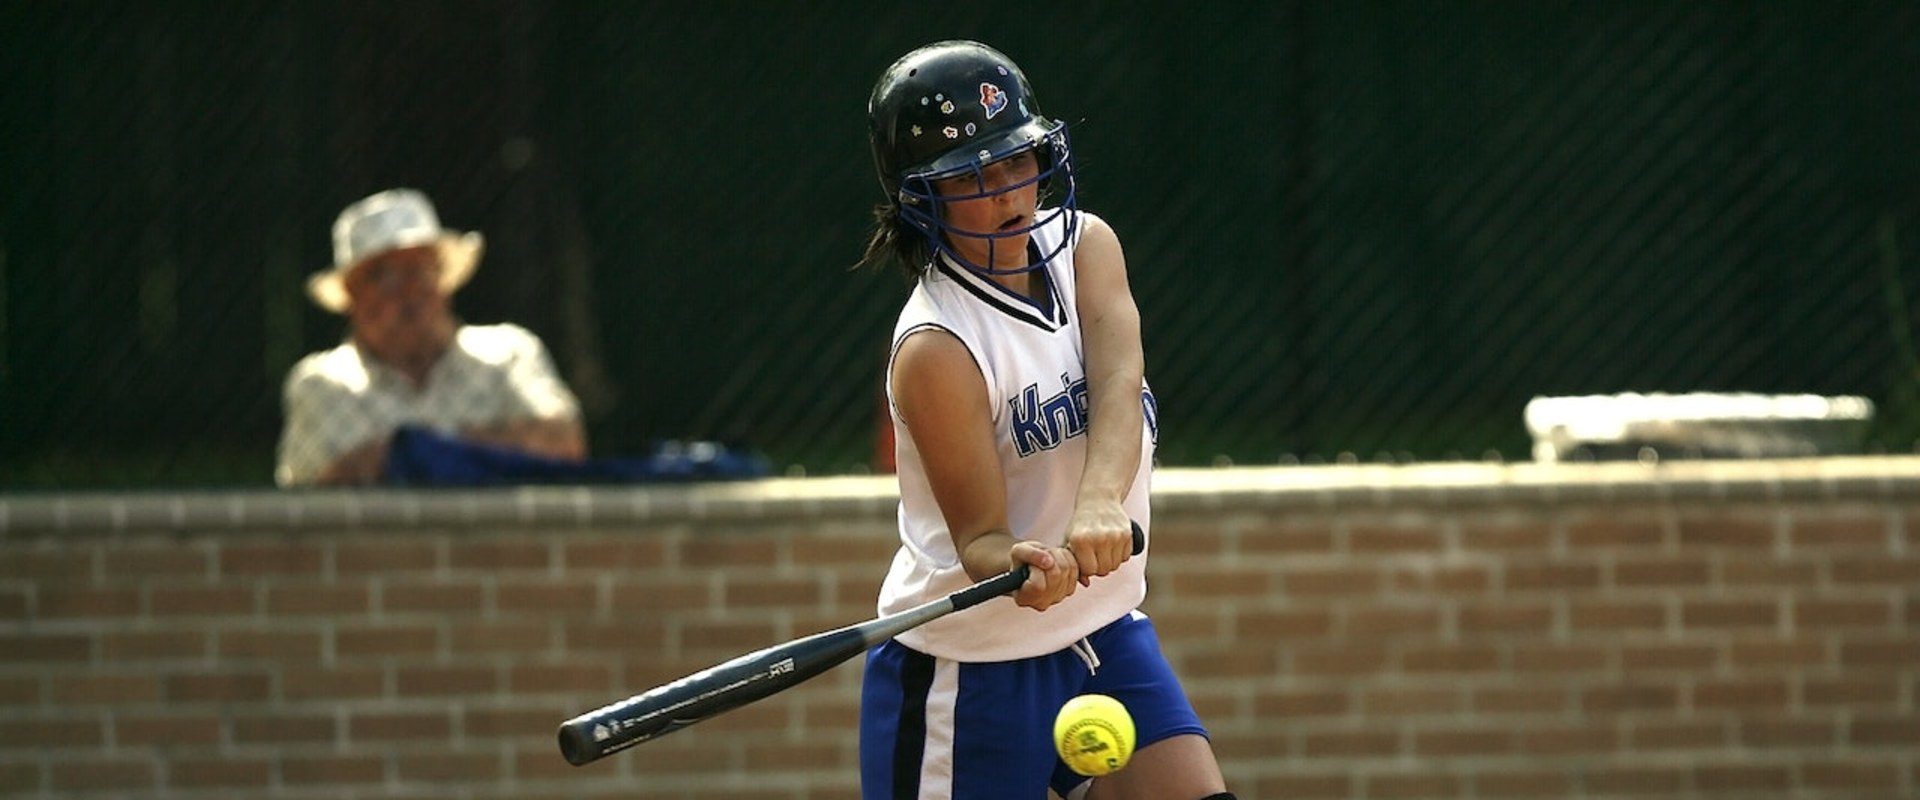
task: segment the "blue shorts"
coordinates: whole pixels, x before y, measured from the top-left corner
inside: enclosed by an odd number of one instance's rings
[[[1076,694],[1097,693],[1113,696],[1126,706],[1136,726],[1136,749],[1179,734],[1207,734],[1161,651],[1153,625],[1142,613],[1133,612],[1066,650],[1043,656],[1007,662],[965,663],[937,659],[889,640],[869,650],[862,694],[860,751],[862,795],[866,800],[905,800],[925,797],[958,800],[1044,800],[1049,786],[1062,797],[1087,779],[1070,771],[1059,759],[1050,737],[1057,710]]]

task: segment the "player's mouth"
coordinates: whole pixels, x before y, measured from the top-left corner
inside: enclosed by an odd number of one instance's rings
[[[999,226],[999,230],[1003,232],[1026,226],[1026,215],[1016,215],[1006,220]]]

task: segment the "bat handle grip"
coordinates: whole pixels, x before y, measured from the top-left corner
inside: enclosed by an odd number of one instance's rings
[[[1026,581],[1030,573],[1030,565],[1022,562],[1001,575],[978,584],[954,595],[954,610],[961,610],[993,598],[1017,591]],[[1131,522],[1133,555],[1141,555],[1145,546],[1145,533],[1137,521]]]

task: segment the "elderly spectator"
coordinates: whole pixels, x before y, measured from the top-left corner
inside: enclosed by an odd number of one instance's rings
[[[513,324],[469,325],[457,319],[450,298],[472,276],[484,246],[480,233],[443,230],[432,203],[418,190],[396,189],[375,194],[346,207],[333,227],[334,265],[315,273],[307,282],[308,293],[319,306],[347,317],[347,339],[336,347],[306,356],[291,369],[284,386],[285,417],[274,480],[281,486],[374,484],[385,477],[388,445],[400,426],[418,426],[476,444],[501,447],[549,459],[584,460],[587,448],[577,399],[557,373],[542,341],[527,329]]]

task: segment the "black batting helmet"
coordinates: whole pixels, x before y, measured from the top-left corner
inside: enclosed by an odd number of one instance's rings
[[[928,45],[907,53],[886,70],[874,87],[868,107],[873,158],[887,202],[905,220],[928,236],[931,247],[984,272],[1004,272],[961,260],[942,239],[941,233],[997,238],[1026,234],[1052,219],[1053,214],[1029,228],[986,235],[961,233],[945,226],[939,207],[941,198],[932,188],[932,181],[978,172],[982,166],[1029,151],[1036,151],[1041,165],[1040,180],[1048,195],[1062,198],[1057,213],[1074,214],[1073,179],[1064,123],[1040,115],[1030,84],[1018,66],[1004,54],[977,41],[951,40]],[[1053,256],[1048,254],[1026,269],[1038,268]]]

